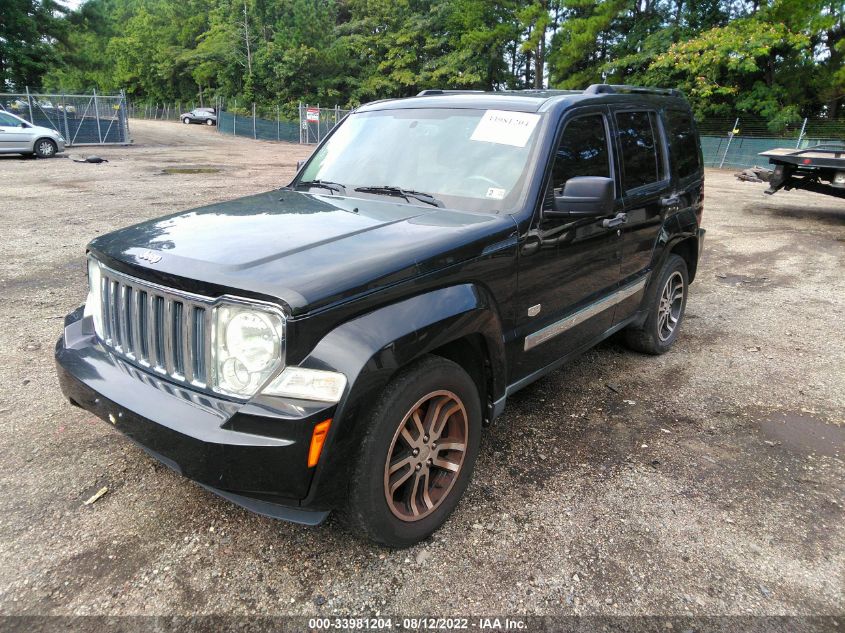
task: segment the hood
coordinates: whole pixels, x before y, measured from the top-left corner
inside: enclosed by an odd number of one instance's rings
[[[59,132],[52,128],[41,126],[33,125],[31,129],[35,132],[36,135],[43,135],[55,137],[64,136]]]
[[[503,239],[515,229],[511,216],[488,215],[410,205],[399,199],[358,199],[276,190],[223,203],[219,203],[131,226],[95,239],[88,247],[101,261],[135,275],[167,285],[204,294],[217,295],[224,293],[281,300],[297,315],[433,271],[479,255],[492,240]]]

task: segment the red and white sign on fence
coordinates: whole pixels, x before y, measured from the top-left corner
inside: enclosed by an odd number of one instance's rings
[[[310,123],[318,123],[320,119],[320,108],[313,108],[309,107],[306,111],[306,120]]]

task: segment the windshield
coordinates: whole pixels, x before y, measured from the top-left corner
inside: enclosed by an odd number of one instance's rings
[[[359,197],[391,195],[401,197],[396,191],[385,191],[384,187],[425,194],[446,206],[471,211],[496,212],[513,208],[523,191],[530,154],[535,144],[540,114],[488,110],[431,108],[372,111],[351,114],[314,155],[295,184],[298,188],[319,190],[324,195],[329,188],[336,194]],[[409,204],[426,205],[425,198],[403,196]]]

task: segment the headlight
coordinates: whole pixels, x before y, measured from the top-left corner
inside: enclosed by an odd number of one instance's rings
[[[215,391],[240,397],[250,397],[278,368],[283,361],[284,349],[284,323],[278,314],[253,307],[234,305],[222,305],[215,309],[215,318],[213,334],[214,346],[214,365],[216,376]]]
[[[103,326],[102,315],[101,292],[102,284],[99,264],[94,259],[88,258],[88,270],[89,290],[84,309],[84,316],[92,316],[96,333],[101,339],[103,336]]]
[[[271,395],[327,402],[336,402],[340,400],[347,382],[346,376],[340,373],[296,367],[288,367],[261,392],[267,395]]]

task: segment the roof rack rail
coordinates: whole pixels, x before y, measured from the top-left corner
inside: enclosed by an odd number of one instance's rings
[[[624,93],[647,94],[655,94],[678,97],[683,96],[680,90],[669,88],[653,88],[640,86],[626,85],[602,84],[591,84],[584,92],[584,94],[611,94]]]
[[[484,91],[482,90],[438,89],[426,89],[419,92],[417,96],[451,95],[454,94],[473,94],[484,93]]]

